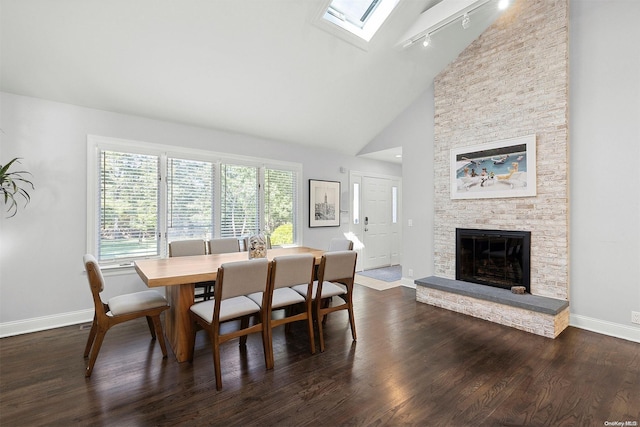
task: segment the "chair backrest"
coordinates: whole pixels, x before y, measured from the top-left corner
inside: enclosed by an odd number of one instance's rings
[[[94,256],[90,254],[84,254],[83,260],[94,302],[95,309],[97,313],[105,313],[104,305],[99,294],[104,290],[104,278],[100,269],[98,262]]]
[[[328,252],[323,255],[319,272],[319,280],[321,276],[323,281],[338,281],[344,279],[349,279],[353,280],[355,273],[356,260],[357,256],[357,251],[347,250],[345,251]]]
[[[221,295],[220,299],[222,300],[257,292],[265,292],[267,288],[269,276],[269,261],[265,258],[227,263],[222,264],[218,270],[216,282],[216,288],[214,292],[216,296]]]
[[[173,241],[169,243],[169,257],[176,257],[187,256],[202,255],[206,254],[206,244],[205,240],[201,239],[192,239],[188,240],[183,240]]]
[[[311,283],[313,279],[315,260],[314,256],[310,254],[299,254],[295,255],[275,257],[272,262],[271,277],[271,281],[273,289]]]
[[[330,242],[329,248],[328,251],[331,252],[336,251],[340,251],[353,250],[353,242],[350,240],[343,238],[332,238]]]
[[[239,252],[240,250],[239,240],[234,237],[229,238],[225,238],[213,239],[209,240],[209,253],[212,254],[226,253],[235,252]]]

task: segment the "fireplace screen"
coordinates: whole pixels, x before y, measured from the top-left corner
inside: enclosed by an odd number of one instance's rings
[[[524,286],[527,293],[530,293],[530,232],[524,231],[510,231],[467,229],[456,229],[456,279],[469,282],[502,288],[509,289],[513,286]]]

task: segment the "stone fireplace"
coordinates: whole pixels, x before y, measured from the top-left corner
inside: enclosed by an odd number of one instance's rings
[[[555,337],[569,325],[569,302],[568,89],[568,0],[518,0],[434,79],[434,276],[416,280],[416,293],[418,301],[460,312],[548,337]],[[537,186],[535,196],[468,200],[452,199],[450,191],[450,150],[535,134]],[[508,290],[457,279],[456,229],[499,230],[526,230],[530,233],[529,294],[515,295]]]

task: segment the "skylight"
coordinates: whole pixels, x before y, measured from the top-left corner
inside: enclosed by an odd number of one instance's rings
[[[346,30],[364,40],[368,42],[382,25],[397,4],[399,0],[332,0],[322,18]]]

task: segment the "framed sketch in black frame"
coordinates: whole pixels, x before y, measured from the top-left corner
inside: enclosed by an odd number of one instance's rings
[[[331,227],[340,226],[340,187],[341,183],[337,181],[328,181],[309,179],[309,227]]]

